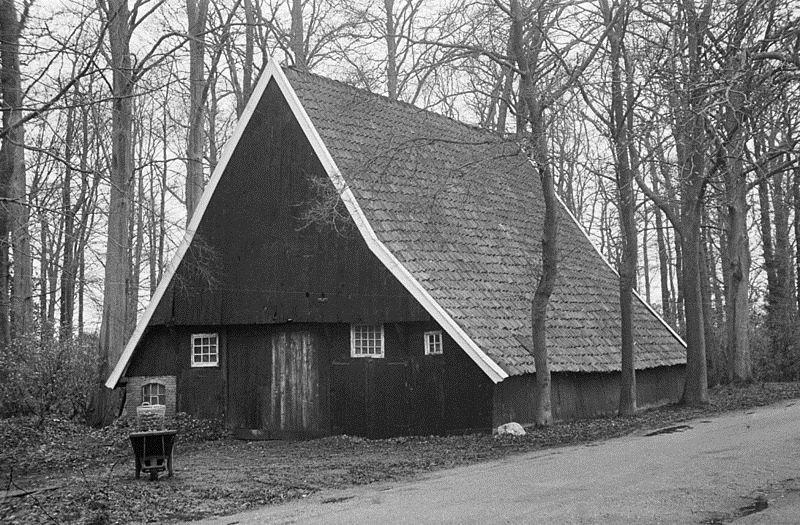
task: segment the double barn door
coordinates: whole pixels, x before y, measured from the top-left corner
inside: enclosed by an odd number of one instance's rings
[[[312,333],[305,331],[285,331],[273,333],[267,336],[260,330],[230,334],[228,340],[228,418],[229,426],[245,437],[298,437],[324,434],[319,382],[319,361],[315,345],[317,340]]]
[[[330,393],[332,434],[340,433],[378,438],[403,435],[440,433],[444,419],[444,394],[441,379],[441,366],[422,366],[410,359],[396,360],[360,358],[347,360],[336,360],[332,361]]]

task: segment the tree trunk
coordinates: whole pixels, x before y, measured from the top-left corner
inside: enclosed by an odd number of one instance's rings
[[[773,252],[772,225],[772,219],[771,206],[769,196],[769,181],[765,178],[761,178],[758,183],[758,191],[760,211],[760,230],[762,241],[762,249],[765,271],[767,275],[767,304],[775,304],[777,295],[779,295],[777,274],[776,269]]]
[[[779,309],[789,319],[795,318],[794,306],[795,302],[792,293],[794,286],[791,274],[789,232],[789,225],[783,173],[774,174],[773,183],[774,236],[774,259],[777,289],[780,293]]]
[[[532,76],[537,63],[537,57],[543,41],[542,29],[543,11],[538,11],[539,24],[534,24],[532,41],[526,51],[523,39],[525,24],[527,17],[517,0],[510,0],[511,22],[510,40],[513,55],[519,69],[520,87],[518,117],[524,107],[523,123],[531,123],[531,157],[540,177],[545,211],[542,237],[541,272],[531,305],[532,334],[536,384],[535,423],[540,426],[552,425],[551,379],[546,341],[546,324],[548,304],[557,278],[558,246],[558,207],[553,176],[549,162],[548,147],[544,118],[544,110]],[[524,124],[517,129],[520,134],[525,128]]]
[[[10,336],[22,335],[33,329],[32,261],[30,248],[29,219],[29,208],[27,204],[26,177],[24,154],[25,134],[23,125],[18,122],[22,119],[23,97],[19,57],[19,42],[24,22],[18,15],[15,1],[1,1],[0,6],[0,64],[2,68],[0,80],[3,114],[3,129],[6,134],[0,147],[0,197],[8,197],[2,211],[5,216],[0,222],[1,249],[7,249],[7,231],[11,233],[13,256],[13,281],[10,302]],[[0,334],[6,333],[2,325],[7,322],[4,318],[0,323]],[[7,291],[3,291],[0,296],[2,302]],[[8,260],[8,253],[1,258]]]
[[[129,315],[126,302],[127,281],[129,274],[128,245],[128,230],[130,190],[133,171],[131,152],[133,78],[130,48],[131,28],[129,24],[129,12],[126,0],[109,0],[105,7],[105,15],[109,27],[112,73],[112,147],[110,197],[108,219],[108,234],[103,301],[99,346],[99,369],[100,383],[90,411],[90,422],[96,425],[108,424],[120,411],[121,393],[115,394],[105,389],[103,384],[118,360],[126,343],[125,336]]]
[[[619,405],[619,415],[633,415],[636,410],[636,390],[632,309],[633,293],[636,283],[636,273],[638,254],[638,234],[635,221],[635,195],[633,187],[634,177],[631,164],[627,114],[632,108],[626,108],[626,99],[623,85],[624,21],[626,17],[615,16],[606,0],[601,0],[600,5],[608,31],[609,56],[611,71],[611,100],[609,130],[614,153],[617,188],[617,199],[622,231],[622,253],[619,269],[619,295],[621,318],[621,371]]]
[[[650,264],[649,249],[649,242],[648,229],[650,217],[648,213],[647,206],[643,206],[642,233],[642,262],[643,276],[645,295],[645,299],[648,304],[651,304]]]
[[[148,188],[148,199],[147,230],[149,238],[148,247],[148,271],[149,297],[152,298],[155,292],[158,280],[158,268],[159,264],[158,257],[158,222],[159,210],[156,198],[156,193],[155,189],[156,179],[151,171],[151,175]]]
[[[711,272],[712,256],[704,234],[701,240],[700,288],[701,298],[704,315],[704,338],[706,342],[706,359],[707,383],[712,385],[719,384],[719,375],[725,371],[725,361],[720,354],[722,349],[718,347],[715,338],[715,330],[716,326],[711,297],[711,281],[715,279]]]
[[[684,143],[689,145],[689,151],[681,170],[681,180],[683,181],[681,219],[683,286],[687,352],[686,378],[683,400],[688,405],[704,404],[708,403],[706,352],[705,329],[705,320],[700,286],[701,266],[703,262],[701,251],[702,235],[701,223],[704,198],[705,182],[703,140],[703,123],[698,111],[689,111],[690,115],[686,120]],[[690,101],[689,108],[699,108],[699,101]],[[689,99],[693,99],[698,95],[694,94]]]
[[[662,217],[661,209],[655,208],[654,211],[656,223],[656,236],[658,249],[659,263],[659,271],[661,294],[662,311],[665,321],[674,326],[674,323],[671,296],[670,297],[669,267],[670,263],[664,229],[665,227]]]
[[[208,124],[207,136],[208,148],[208,156],[209,172],[213,173],[216,168],[218,160],[218,149],[216,140],[219,134],[217,128],[218,105],[219,101],[217,90],[217,76],[213,75],[208,79],[208,86],[206,98],[208,102],[208,116],[207,120]]]
[[[39,213],[40,225],[40,244],[41,244],[39,261],[40,267],[39,316],[42,321],[42,331],[46,330],[45,323],[47,318],[48,306],[48,283],[50,279],[49,275],[50,263],[49,265],[50,249],[49,251],[50,242],[48,237],[49,227],[47,216],[43,213]]]
[[[302,0],[291,0],[291,19],[290,48],[294,57],[294,66],[299,70],[304,71],[308,69],[304,32],[303,17],[303,5]]]
[[[725,194],[725,248],[727,252],[723,258],[723,269],[726,286],[726,334],[728,369],[728,380],[738,383],[749,382],[753,379],[750,352],[749,329],[749,284],[751,260],[747,222],[747,177],[743,166],[744,148],[744,139],[741,128],[742,116],[739,111],[742,100],[730,103],[723,115],[727,137],[732,146],[728,148],[730,152],[726,161]]]
[[[392,100],[398,100],[398,77],[397,54],[397,42],[396,27],[394,15],[394,0],[384,0],[385,17],[385,38],[387,49],[387,61],[386,68],[388,97]]]
[[[246,23],[245,32],[245,51],[244,60],[242,68],[242,97],[239,98],[244,102],[241,104],[237,104],[237,116],[241,115],[244,109],[244,106],[249,99],[252,92],[253,75],[255,28],[256,23],[254,9],[252,0],[244,0],[245,19]]]
[[[77,320],[78,335],[83,336],[85,332],[84,309],[85,283],[85,259],[83,250],[79,252],[78,273],[78,280],[77,284],[78,288],[77,296],[78,300],[78,322]]]
[[[552,172],[548,163],[547,144],[541,111],[533,104],[529,103],[529,107],[539,115],[531,119],[532,131],[532,141],[534,141],[534,160],[540,176],[545,212],[542,241],[542,271],[532,300],[531,315],[537,398],[535,413],[535,423],[540,426],[548,426],[552,424],[551,380],[546,339],[546,325],[548,304],[558,275],[558,211]]]
[[[191,220],[202,194],[204,185],[203,155],[204,151],[204,95],[205,83],[204,70],[205,48],[205,38],[208,4],[208,0],[186,0],[189,34],[189,90],[190,94],[189,103],[189,116],[187,141],[186,192],[185,196],[187,213],[186,221],[187,227]]]
[[[749,340],[749,276],[751,261],[746,218],[747,214],[746,185],[742,177],[738,177],[728,193],[727,216],[727,229],[728,267],[724,269],[727,275],[728,287],[726,298],[726,316],[727,352],[730,365],[728,372],[730,380],[736,382],[748,382],[752,380],[752,371]]]
[[[684,300],[687,352],[686,378],[682,402],[691,405],[708,404],[708,397],[705,330],[705,322],[700,283],[702,256],[701,249],[702,237],[701,222],[703,211],[706,182],[705,163],[705,125],[703,113],[706,95],[702,77],[703,72],[701,63],[702,43],[707,25],[706,14],[698,17],[693,0],[682,0],[683,13],[685,17],[686,41],[685,81],[681,89],[681,105],[678,109],[677,141],[684,150],[683,154],[679,153],[681,189],[681,225],[683,268]]]
[[[800,312],[800,168],[795,168],[793,173],[792,184],[794,207],[794,223],[795,245],[795,272],[796,278],[797,306]]]
[[[507,131],[507,117],[512,97],[514,73],[511,68],[503,67],[503,87],[499,102],[496,131],[504,135]]]
[[[51,235],[51,242],[56,241],[52,247],[50,256],[47,262],[49,266],[48,270],[49,288],[49,293],[46,323],[50,331],[56,326],[56,320],[55,313],[58,302],[58,279],[59,261],[61,256],[63,245],[63,229],[61,224],[56,224],[52,226],[54,230],[52,233],[58,236]]]
[[[131,235],[130,264],[130,273],[128,295],[128,305],[127,310],[130,314],[128,318],[125,334],[126,339],[129,337],[135,327],[135,321],[138,304],[142,258],[144,241],[144,226],[143,213],[144,203],[143,174],[140,172],[136,182],[137,188],[137,198],[133,205],[135,212],[131,220],[135,227],[135,234]]]
[[[75,220],[72,201],[72,161],[75,132],[75,109],[74,105],[67,110],[67,120],[65,134],[65,160],[64,173],[62,187],[62,200],[64,241],[62,259],[62,265],[59,308],[59,330],[61,337],[68,339],[72,337],[72,315],[74,304],[74,232]]]

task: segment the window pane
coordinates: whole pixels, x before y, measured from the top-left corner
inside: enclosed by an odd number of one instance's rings
[[[191,366],[218,366],[219,359],[218,338],[218,334],[192,334],[191,341],[192,345],[191,356]]]
[[[382,334],[383,329],[382,325],[351,325],[351,357],[368,356],[373,356],[382,357],[383,353],[382,342]]]

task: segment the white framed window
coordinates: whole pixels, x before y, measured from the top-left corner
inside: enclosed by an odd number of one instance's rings
[[[219,339],[217,333],[200,333],[198,334],[192,334],[192,348],[191,367],[217,367],[219,364]]]
[[[439,355],[443,354],[442,333],[441,331],[429,331],[424,333],[424,337],[425,355]]]
[[[384,336],[383,325],[373,325],[361,324],[359,325],[351,325],[351,357],[365,357],[384,358]]]
[[[160,383],[156,383],[148,383],[142,386],[142,404],[147,403],[151,405],[166,405],[166,392],[165,385]]]

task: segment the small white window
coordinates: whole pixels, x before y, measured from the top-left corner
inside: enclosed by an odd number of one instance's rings
[[[383,325],[351,325],[351,357],[371,357],[380,358],[384,357],[384,338]]]
[[[443,354],[442,337],[442,331],[430,331],[424,333],[425,349],[425,355],[439,355]]]
[[[192,356],[191,367],[218,367],[218,362],[219,351],[218,344],[218,334],[214,333],[207,333],[203,334],[192,334]]]
[[[148,403],[151,405],[166,405],[166,394],[165,385],[158,383],[148,383],[142,386],[142,403]]]

